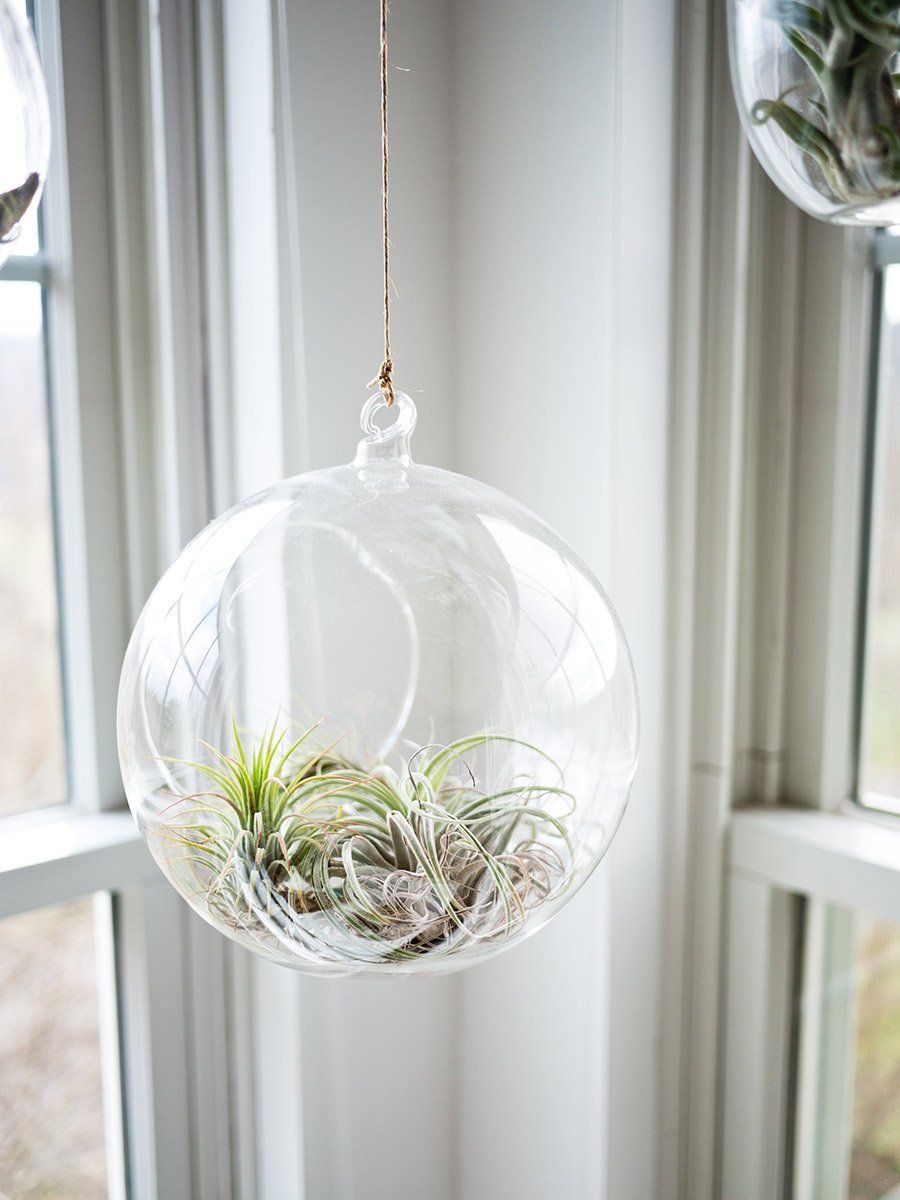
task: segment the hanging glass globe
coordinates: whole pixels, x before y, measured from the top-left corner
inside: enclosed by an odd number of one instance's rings
[[[24,4],[13,0],[0,0],[0,174],[0,267],[12,253],[25,213],[36,208],[44,185],[49,154],[50,128],[47,94],[35,43],[24,10]]]
[[[292,478],[238,505],[208,527],[188,546],[156,587],[133,633],[122,673],[118,714],[120,756],[129,803],[159,865],[182,896],[210,923],[245,946],[283,964],[318,973],[444,971],[481,959],[539,929],[581,885],[604,854],[622,817],[636,765],[638,714],[633,668],[620,623],[590,570],[542,521],[509,497],[466,477],[411,462],[415,406],[399,392],[386,429],[373,420],[385,402],[374,394],[362,410],[363,439],[352,464]]]
[[[799,207],[815,217],[843,224],[890,225],[900,221],[900,96],[897,85],[898,55],[900,48],[900,3],[873,4],[863,0],[828,3],[823,0],[728,0],[730,54],[733,85],[742,122],[755,154],[775,184]]]

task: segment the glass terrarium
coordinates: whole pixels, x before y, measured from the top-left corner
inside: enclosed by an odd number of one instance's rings
[[[204,918],[246,946],[283,964],[318,973],[442,971],[481,959],[535,931],[574,893],[606,851],[624,811],[637,759],[638,709],[632,664],[620,623],[592,573],[547,525],[514,500],[474,480],[410,461],[413,401],[399,392],[385,428],[375,422],[384,400],[374,394],[363,409],[363,436],[352,464],[290,478],[233,508],[194,539],[157,585],[135,629],[122,672],[118,719],[120,754],[129,802],[156,859],[174,886]]]
[[[888,225],[900,221],[900,102],[897,85],[897,58],[900,47],[900,4],[852,0],[830,3],[819,0],[728,0],[731,70],[740,117],[754,151],[772,180],[794,203],[815,217],[845,224]]]
[[[34,39],[26,17],[24,0],[0,0],[0,174],[0,266],[12,252],[24,217],[29,210],[36,209],[45,180],[49,153],[49,117],[46,89]]]

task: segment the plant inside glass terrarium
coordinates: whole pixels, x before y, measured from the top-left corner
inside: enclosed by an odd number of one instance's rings
[[[33,35],[25,14],[25,4],[17,0],[0,0],[0,159],[0,266],[9,257],[26,214],[38,204],[45,180],[49,150],[49,116],[46,89]]]
[[[871,0],[827,0],[820,6],[789,0],[776,0],[764,8],[765,15],[779,25],[784,48],[793,56],[799,78],[776,95],[762,95],[752,104],[751,121],[760,126],[772,121],[803,154],[811,184],[822,197],[846,207],[862,207],[900,194],[900,106],[896,60],[900,47],[900,4]]]
[[[509,937],[533,909],[566,890],[572,874],[573,846],[566,820],[576,806],[553,763],[557,786],[518,777],[494,792],[483,792],[465,757],[499,742],[521,747],[516,738],[483,732],[445,746],[424,746],[409,757],[398,772],[386,762],[363,763],[323,736],[320,722],[298,733],[276,720],[251,745],[234,722],[229,750],[204,745],[205,761],[171,764],[196,773],[205,783],[201,790],[174,796],[162,810],[149,836],[164,838],[190,868],[202,904],[221,919],[264,943],[272,940],[313,961],[391,962],[459,949],[463,944]]]

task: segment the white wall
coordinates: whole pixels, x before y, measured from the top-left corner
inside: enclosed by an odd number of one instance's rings
[[[642,702],[642,762],[629,811],[604,866],[553,926],[531,942],[464,976],[465,1065],[462,1074],[462,1195],[468,1198],[519,1196],[652,1197],[657,1189],[662,873],[665,790],[662,772],[665,605],[671,207],[675,3],[566,0],[549,8],[522,0],[460,0],[454,5],[457,57],[455,122],[459,151],[457,316],[463,375],[472,385],[461,393],[462,467],[518,496],[555,524],[597,571],[625,622],[636,663]],[[490,1064],[493,1085],[485,1089],[484,1063]]]
[[[378,6],[365,0],[287,2],[292,109],[299,193],[302,305],[310,468],[349,461],[359,436],[359,411],[382,359],[382,289],[380,128],[378,57]],[[449,8],[447,0],[391,0],[391,167],[392,271],[399,294],[394,301],[395,380],[420,406],[420,422],[415,441],[415,457],[448,467],[454,462],[452,255],[453,175]]]
[[[381,273],[380,136],[377,3],[305,2],[287,5],[292,109],[298,188],[308,462],[314,468],[349,461],[359,437],[359,411],[381,360]],[[340,1200],[417,1196],[446,1200],[453,1198],[455,1067],[451,1036],[458,1010],[456,981],[296,981],[302,1016],[304,1137],[307,1197]],[[421,411],[413,455],[445,467],[455,465],[452,260],[451,31],[448,5],[440,0],[391,0],[391,58],[396,67],[391,74],[393,272],[400,295],[395,297],[394,350],[396,384],[412,394]],[[285,1200],[276,1188],[270,1200]]]
[[[615,257],[613,316],[613,402],[611,536],[608,584],[629,635],[641,696],[641,760],[628,812],[610,852],[611,896],[609,1143],[608,1179],[610,1200],[670,1194],[675,1181],[661,1173],[659,1134],[667,1115],[662,1110],[662,1026],[671,1019],[664,1005],[663,967],[669,952],[663,940],[663,916],[674,900],[666,889],[675,819],[671,804],[667,678],[669,655],[669,445],[672,419],[670,349],[672,309],[679,302],[672,285],[674,175],[675,171],[675,89],[676,0],[624,0],[620,5]]]
[[[267,1071],[293,1070],[277,1058],[278,1046],[301,1042],[306,1193],[315,1200],[424,1197],[428,1200],[590,1200],[652,1197],[656,1192],[662,815],[661,721],[664,601],[673,37],[674,0],[391,0],[392,61],[391,88],[396,380],[420,405],[415,457],[472,473],[526,501],[568,537],[604,580],[630,634],[643,699],[643,761],[632,805],[606,864],[548,929],[491,963],[445,980],[386,983],[312,981],[278,973],[278,1009],[266,1031],[265,991],[274,976],[257,972],[258,1087],[265,1091]],[[369,0],[306,0],[286,4],[300,233],[303,428],[286,455],[290,464],[318,467],[348,460],[356,440],[358,408],[380,360],[377,5]],[[275,1175],[267,1175],[266,1200],[285,1200]]]
[[[610,574],[613,393],[612,320],[616,102],[616,7],[612,0],[563,0],[549,7],[522,0],[461,0],[453,5],[456,56],[454,120],[457,152],[455,311],[461,379],[457,409],[461,440],[461,468],[522,499],[560,530],[604,580]],[[520,947],[462,976],[459,1195],[467,1200],[536,1200],[603,1195],[608,1144],[609,872],[606,863],[551,927]]]

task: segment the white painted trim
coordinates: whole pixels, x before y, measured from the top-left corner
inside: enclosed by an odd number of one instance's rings
[[[126,556],[129,622],[134,623],[162,565],[161,532],[157,514],[157,461],[161,453],[157,414],[160,369],[157,350],[160,330],[155,316],[153,250],[154,243],[152,190],[149,181],[153,168],[150,144],[149,90],[151,86],[147,61],[147,5],[126,0],[104,0],[104,36],[110,170],[110,239],[114,269],[117,385],[118,389],[122,495],[126,526]]]
[[[267,0],[229,0],[222,6],[216,40],[221,54],[215,86],[222,89],[220,169],[228,191],[213,232],[229,247],[226,277],[227,300],[217,316],[228,324],[220,343],[230,354],[220,373],[228,379],[229,395],[213,399],[213,462],[221,462],[219,502],[223,507],[283,478],[289,454],[295,465],[305,443],[305,415],[294,402],[303,393],[299,282],[298,217],[294,203],[298,181],[287,176],[294,168],[289,122],[281,109],[290,85],[279,77],[280,28],[277,5]],[[231,1007],[233,1188],[240,1200],[302,1200],[305,1193],[300,978],[232,947],[228,958]],[[280,103],[275,101],[278,84],[282,84]],[[252,220],[253,236],[247,237],[248,220]]]
[[[207,407],[211,516],[219,513],[236,501],[234,482],[236,448],[233,435],[232,354],[231,243],[235,232],[230,226],[231,197],[228,164],[228,91],[225,78],[225,6],[201,4],[196,9],[197,56],[199,205],[203,230],[200,252],[205,309],[203,357]]]
[[[870,791],[863,791],[859,797],[859,803],[864,807],[871,809],[873,817],[879,814],[887,816],[889,820],[893,820],[900,815],[900,798]]]
[[[280,263],[277,188],[278,154],[275,138],[273,33],[269,0],[226,0],[223,9],[223,72],[225,103],[225,159],[228,182],[227,234],[229,247],[231,426],[228,432],[239,452],[234,459],[232,503],[280,480],[284,473],[283,396],[280,293]],[[253,237],[247,237],[247,220],[252,212]]]
[[[810,971],[817,975],[812,994],[820,1007],[813,1020],[819,1034],[814,1072],[809,1072],[806,1082],[815,1089],[809,1105],[815,1112],[815,1140],[813,1146],[813,1186],[810,1200],[846,1200],[849,1188],[853,1138],[854,1046],[856,1022],[857,915],[853,912],[829,904],[823,911],[823,936],[820,955],[808,963]],[[804,994],[802,1008],[808,1019],[809,1005]]]
[[[806,221],[804,225],[804,262],[802,340],[795,428],[794,515],[786,720],[787,752],[783,794],[789,801],[834,808],[852,796],[855,778],[855,724],[860,545],[862,525],[863,469],[868,394],[871,279],[869,270],[867,233]]]
[[[159,421],[159,453],[156,461],[158,514],[161,525],[161,571],[211,517],[206,428],[207,398],[204,370],[204,303],[201,246],[198,146],[196,139],[197,112],[196,53],[194,6],[178,0],[142,0],[149,6],[145,28],[145,50],[150,86],[147,101],[149,109],[152,200],[150,246],[154,275],[154,315],[159,333],[156,347],[158,389],[153,407]]]
[[[896,234],[887,233],[871,238],[870,249],[870,264],[875,270],[885,268],[900,261],[900,238]]]
[[[664,885],[670,900],[664,914],[664,1006],[670,1015],[661,1032],[661,1067],[660,1193],[662,1200],[678,1200],[685,1195],[689,1001],[686,983],[689,951],[687,883],[690,869],[692,700],[694,668],[693,637],[697,547],[698,399],[700,392],[700,347],[703,342],[707,224],[709,201],[709,46],[711,34],[711,8],[706,4],[680,5],[676,60],[683,65],[677,73],[676,131],[677,145],[674,264],[670,301],[672,306],[672,408],[670,434],[669,502],[670,515],[668,574],[670,604],[667,697],[670,725],[668,755],[672,781],[666,830],[669,853]]]
[[[253,1004],[250,1029],[255,1057],[255,1081],[252,1110],[257,1176],[256,1183],[258,1200],[302,1200],[306,1197],[303,1117],[301,999],[298,976],[282,967],[260,960],[251,963],[252,981],[250,994]],[[332,995],[332,1004],[340,1004],[339,996]]]
[[[93,920],[99,1016],[99,1029],[105,1144],[107,1172],[107,1200],[129,1200],[125,1146],[126,1140],[124,1105],[121,1083],[122,1051],[118,1016],[119,1004],[113,908],[113,898],[108,890],[93,895]]]
[[[787,646],[790,633],[792,565],[794,552],[795,418],[803,318],[802,217],[771,185],[754,163],[750,184],[750,228],[747,324],[747,363],[743,425],[743,483],[740,555],[741,592],[737,641],[739,676],[735,738],[735,775],[732,803],[775,802],[781,797],[787,752]]]
[[[51,282],[53,270],[51,260],[44,254],[40,253],[32,256],[23,255],[19,256],[13,255],[0,267],[0,281],[33,281],[46,285]]]
[[[608,1084],[606,1096],[593,1096],[597,1109],[607,1106],[607,1144],[598,1146],[584,1185],[586,1197],[601,1194],[605,1175],[608,1200],[656,1195],[662,1162],[659,1039],[664,1022],[663,979],[667,949],[663,929],[670,818],[666,670],[668,624],[667,565],[669,513],[666,503],[671,427],[672,312],[671,289],[674,252],[673,202],[676,187],[674,98],[678,4],[670,0],[619,0],[617,7],[616,111],[613,227],[610,234],[614,257],[610,313],[612,385],[609,425],[609,541],[608,587],[628,634],[639,685],[641,708],[640,764],[627,813],[609,855],[609,980],[595,983],[598,1025],[607,1007]],[[656,70],[646,71],[646,47],[658,46]],[[599,481],[596,503],[598,529],[602,528],[602,500]]]
[[[797,921],[797,902],[790,896],[734,869],[727,882],[728,927],[735,934],[727,940],[723,1067],[728,1084],[723,1095],[721,1180],[714,1193],[729,1200],[771,1200],[782,1195],[788,1142],[791,1008]]]
[[[674,417],[672,477],[670,706],[673,791],[667,943],[673,948],[667,976],[667,1009],[673,1014],[663,1041],[663,1195],[681,1200],[715,1200],[724,1143],[721,1115],[737,1082],[721,1052],[730,970],[722,958],[743,934],[741,905],[725,913],[723,887],[732,807],[736,802],[796,800],[835,807],[850,794],[853,766],[853,714],[861,486],[869,321],[866,235],[819,225],[795,213],[761,174],[740,132],[729,80],[724,5],[711,2],[681,8],[678,203],[676,230]]]
[[[112,890],[139,880],[156,878],[158,870],[140,837],[130,813],[73,814],[64,807],[50,814],[11,826],[10,818],[0,841],[0,919],[33,909],[74,899],[101,890]]]
[[[820,900],[807,898],[805,905],[801,972],[802,986],[800,1017],[797,1034],[795,1105],[793,1134],[794,1156],[792,1167],[792,1200],[816,1200],[817,1148],[819,1129],[819,1061],[822,1042],[822,1023],[824,979],[821,967],[825,952],[825,923],[826,905]]]
[[[681,185],[675,241],[681,248],[675,278],[675,431],[671,475],[678,490],[673,499],[673,635],[669,703],[677,716],[671,748],[675,783],[669,887],[677,898],[669,915],[668,935],[674,955],[668,976],[669,1004],[674,1015],[665,1047],[663,1195],[681,1200],[714,1200],[719,1106],[720,989],[723,924],[722,863],[723,841],[735,786],[734,755],[738,701],[738,639],[741,596],[740,556],[743,512],[744,420],[750,295],[751,160],[730,95],[724,5],[710,4],[682,9],[681,72],[680,146],[693,158],[677,174],[695,173],[695,181]]]
[[[222,228],[224,195],[216,13],[172,0],[105,0],[113,182],[119,364],[131,617],[135,617],[159,573],[212,514],[213,492],[227,489],[232,431],[221,412],[230,413],[227,353],[227,299],[221,292],[223,263],[228,259]],[[247,1084],[234,1074],[229,1051],[235,995],[229,968],[233,950],[179,900],[155,874],[148,893],[132,889],[117,900],[124,1057],[132,1187],[151,1200],[217,1200],[233,1194],[232,1095]],[[157,977],[167,982],[172,995],[159,996]],[[194,139],[197,127],[203,130],[202,146]]]
[[[872,693],[871,678],[874,641],[870,635],[877,617],[884,565],[881,549],[885,522],[890,523],[894,516],[884,503],[888,475],[891,434],[891,367],[884,311],[886,280],[882,272],[874,277],[874,300],[879,306],[870,323],[873,344],[869,375],[870,385],[866,415],[865,482],[863,489],[861,525],[868,539],[858,556],[865,579],[861,582],[858,678],[857,753],[856,791],[862,803],[871,804],[888,812],[900,812],[900,800],[863,791],[867,782],[866,766],[870,754]]]
[[[192,1166],[189,1046],[185,1016],[186,986],[189,972],[181,929],[186,916],[183,903],[167,882],[158,876],[151,884],[121,888],[115,896],[114,907],[123,1087],[126,1115],[129,1200],[180,1200],[196,1196]]]
[[[855,813],[819,811],[781,807],[740,810],[733,815],[728,838],[728,865],[776,887],[849,908],[862,909],[892,920],[900,920],[900,827],[890,828]]]
[[[60,597],[60,633],[63,649],[68,759],[71,799],[83,810],[118,807],[123,802],[114,731],[115,700],[121,656],[127,639],[126,597],[120,564],[125,542],[121,506],[109,501],[119,474],[118,417],[107,189],[109,163],[106,139],[100,0],[75,0],[62,4],[48,3],[41,12],[41,38],[48,61],[47,76],[55,143],[43,215],[45,251],[52,268],[47,300],[51,414]]]

